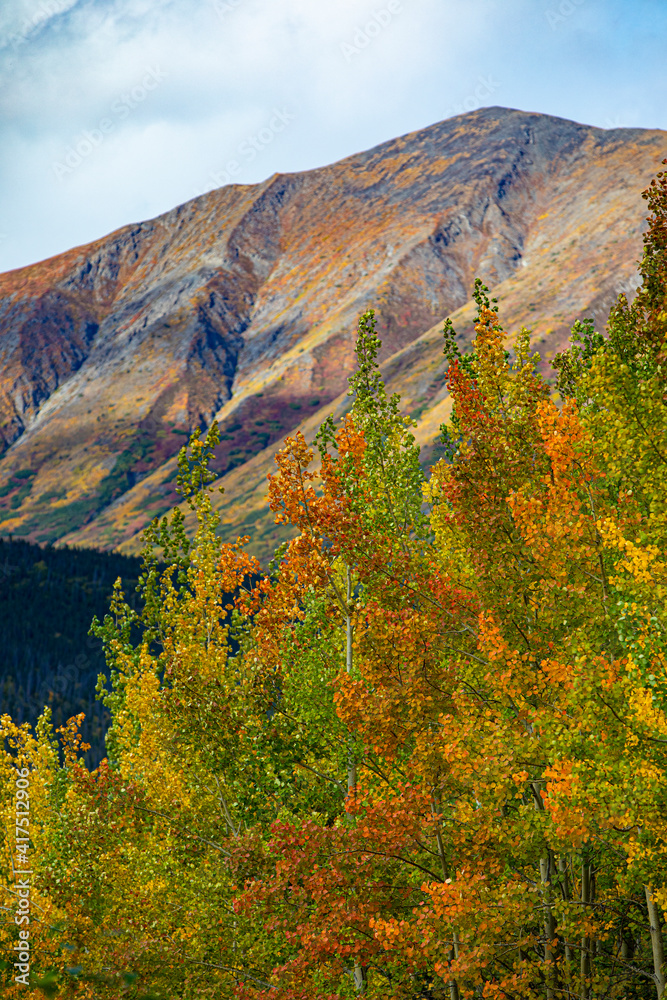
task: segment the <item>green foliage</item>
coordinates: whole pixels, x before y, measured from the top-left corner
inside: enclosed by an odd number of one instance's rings
[[[582,321],[577,320],[571,330],[571,345],[566,351],[556,355],[553,362],[553,366],[557,373],[556,387],[563,398],[575,398],[580,406],[588,401],[581,397],[583,376],[589,371],[594,357],[598,354],[604,344],[604,337],[595,331],[593,319],[586,319]]]
[[[60,731],[60,749],[46,711],[33,734],[5,716],[0,809],[9,824],[16,765],[26,766],[35,790],[34,865],[36,891],[53,937],[41,939],[53,973],[40,973],[46,993],[64,984],[84,999],[161,994],[180,1000],[221,996],[233,1000],[324,1000],[363,992],[377,1000],[413,997],[638,1000],[666,993],[660,914],[667,912],[667,427],[664,382],[667,287],[667,175],[661,174],[647,195],[652,212],[641,270],[643,285],[632,304],[621,298],[611,313],[606,338],[587,319],[575,325],[570,348],[557,361],[559,404],[539,373],[525,327],[509,353],[495,301],[477,280],[475,342],[464,356],[450,322],[443,331],[453,418],[442,434],[448,454],[425,481],[411,421],[386,389],[379,366],[380,345],[372,309],[360,317],[350,407],[339,424],[329,417],[316,435],[319,463],[302,432],[286,440],[269,481],[269,507],[297,536],[279,550],[266,576],[244,552],[245,539],[224,545],[211,497],[217,425],[180,452],[177,488],[197,527],[191,538],[180,508],[146,530],[137,609],[116,584],[108,616],[92,630],[104,643],[113,691],[100,692],[113,717],[106,760],[92,773],[84,764],[77,719]],[[16,930],[0,915],[0,941],[9,949]],[[46,559],[32,566],[33,581],[49,576]]]
[[[365,444],[362,461],[364,472],[364,491],[357,490],[354,485],[353,462],[351,455],[342,463],[349,476],[350,501],[356,514],[371,532],[386,524],[395,538],[424,537],[428,532],[428,520],[422,509],[422,486],[424,474],[419,461],[419,449],[411,431],[416,422],[401,413],[399,394],[387,395],[378,362],[378,356],[381,344],[377,335],[374,310],[370,310],[360,317],[356,346],[357,370],[349,379],[349,394],[353,399],[352,415],[355,427],[363,436]],[[323,425],[316,438],[322,455],[334,441],[336,432],[330,417]]]

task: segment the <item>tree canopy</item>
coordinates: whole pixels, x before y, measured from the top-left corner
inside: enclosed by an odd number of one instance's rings
[[[323,1000],[363,993],[376,998],[642,998],[665,994],[662,921],[667,910],[667,389],[667,176],[661,172],[645,194],[650,212],[636,298],[619,297],[603,334],[586,318],[574,325],[570,348],[555,359],[555,387],[540,374],[527,329],[508,340],[495,302],[477,281],[475,340],[466,354],[450,322],[444,325],[444,365],[454,410],[442,432],[446,456],[425,474],[409,419],[382,382],[373,310],[360,317],[349,410],[340,421],[326,420],[312,444],[299,432],[278,452],[267,500],[277,519],[297,533],[264,574],[245,550],[248,538],[225,544],[211,499],[217,428],[193,438],[180,455],[178,489],[198,518],[195,538],[187,538],[180,508],[148,529],[136,607],[117,585],[109,614],[92,628],[104,645],[111,688],[99,687],[112,721],[101,765],[88,769],[78,715],[54,733],[48,708],[34,731],[3,715],[0,800],[6,830],[14,831],[19,772],[29,781],[31,897],[30,924],[31,986],[35,996]],[[4,897],[0,929],[6,997],[27,995],[13,965],[21,927],[15,923],[17,850],[13,832],[2,851]]]

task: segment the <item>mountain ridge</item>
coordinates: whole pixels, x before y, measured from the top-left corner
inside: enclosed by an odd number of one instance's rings
[[[247,506],[227,522],[230,531],[256,526],[263,516],[248,498],[248,477],[258,476],[259,490],[281,438],[301,424],[315,426],[328,409],[340,410],[352,364],[356,318],[369,305],[378,309],[383,363],[392,388],[406,395],[406,408],[419,413],[426,456],[434,449],[435,409],[445,412],[437,330],[448,313],[471,336],[470,289],[477,274],[495,289],[510,332],[535,317],[535,338],[547,354],[560,348],[575,317],[592,314],[600,325],[619,291],[632,292],[644,221],[640,192],[660,166],[667,136],[658,130],[601,130],[553,117],[487,107],[390,141],[324,168],[273,177],[258,185],[230,185],[192,200],[155,219],[122,228],[92,243],[0,277],[0,531],[32,539],[136,552],[138,535],[148,519],[172,506],[175,456],[191,430],[219,418],[223,439],[215,461],[230,508]],[[278,536],[266,520],[259,549],[265,558]]]

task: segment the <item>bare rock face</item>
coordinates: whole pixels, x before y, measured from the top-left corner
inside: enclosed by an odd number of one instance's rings
[[[122,229],[90,245],[0,276],[0,533],[133,551],[142,526],[173,504],[174,457],[192,429],[220,419],[223,439],[215,463],[227,491],[225,518],[232,534],[260,524],[261,554],[268,552],[276,536],[261,510],[262,486],[275,445],[298,425],[315,428],[325,411],[339,405],[352,367],[357,316],[370,305],[377,310],[388,380],[420,417],[420,434],[427,454],[445,407],[438,326],[452,312],[470,333],[469,295],[476,275],[496,291],[509,330],[531,325],[544,355],[560,349],[575,318],[593,314],[600,327],[619,290],[632,292],[644,221],[641,193],[665,156],[665,132],[631,129],[605,131],[546,116],[492,107],[451,119],[318,170],[273,177],[261,185],[230,185],[200,197],[152,221]]]

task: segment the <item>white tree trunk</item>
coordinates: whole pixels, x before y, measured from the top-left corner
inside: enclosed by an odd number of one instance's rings
[[[654,967],[654,975],[658,1000],[662,998],[665,988],[664,963],[664,951],[660,915],[651,890],[649,886],[644,886],[649,918],[650,935]]]

